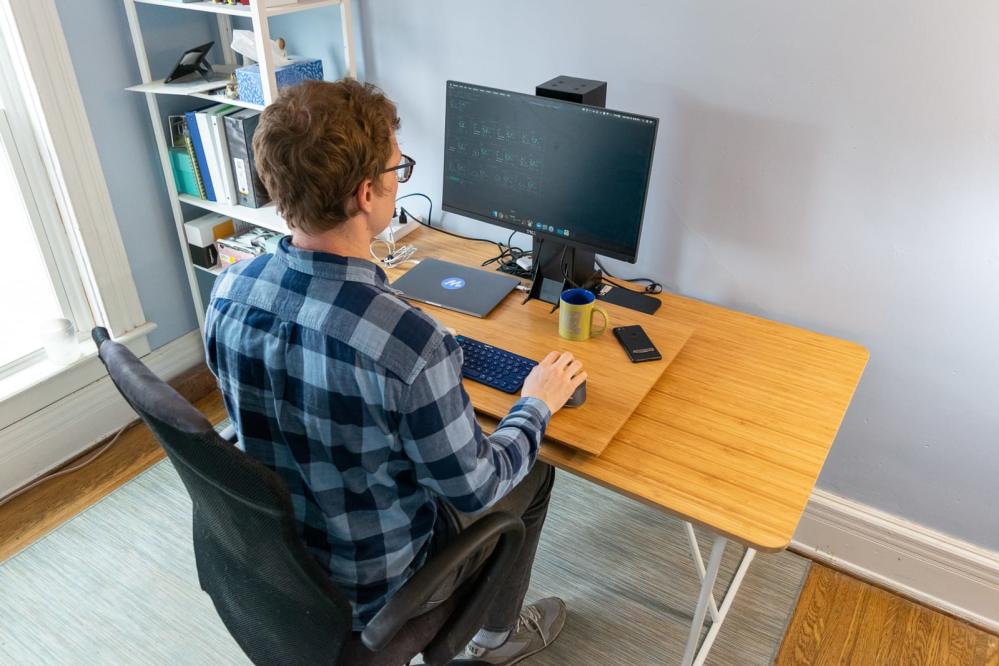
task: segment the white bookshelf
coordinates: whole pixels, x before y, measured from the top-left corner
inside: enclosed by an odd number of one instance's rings
[[[262,0],[251,0],[250,5],[232,5],[208,1],[182,3],[175,0],[123,0],[141,78],[141,83],[126,89],[145,95],[176,228],[177,237],[182,249],[190,289],[199,323],[203,328],[205,308],[198,285],[197,272],[201,271],[217,275],[222,268],[205,269],[194,265],[190,258],[183,226],[185,219],[183,204],[220,214],[258,226],[287,234],[287,226],[272,204],[255,209],[242,206],[232,206],[179,193],[173,176],[168,149],[167,132],[157,100],[160,95],[179,95],[260,110],[275,99],[277,92],[268,18],[332,6],[340,7],[340,28],[342,33],[347,74],[357,78],[355,48],[351,19],[351,0],[304,0],[272,7]],[[167,84],[152,78],[141,24],[139,7],[147,5],[167,7],[180,11],[191,11],[215,14],[218,32],[217,44],[221,44],[224,62],[213,66],[220,73],[227,74],[237,66],[236,54],[231,49],[233,17],[247,18],[251,21],[261,73],[264,105],[254,104],[226,98],[221,93],[226,81],[200,81]],[[188,45],[177,44],[178,55]]]
[[[253,16],[253,5],[232,5],[204,0],[197,2],[183,3],[176,0],[133,0],[139,4],[154,5],[181,9],[248,18]],[[261,13],[267,17],[297,12],[328,6],[333,6],[341,4],[341,0],[297,0],[299,1],[271,8],[264,8]],[[260,4],[258,0],[254,4]]]
[[[221,265],[217,265],[209,268],[198,265],[194,265],[195,269],[212,275],[217,277],[223,271],[225,267]]]
[[[219,103],[226,103],[251,109],[262,110],[264,105],[227,98],[219,91],[225,87],[226,77],[237,68],[232,64],[212,65],[221,80],[214,79],[209,81],[198,80],[187,82],[178,82],[166,83],[161,79],[128,87],[127,91],[142,93],[189,96]]]
[[[283,219],[279,216],[273,203],[268,204],[259,208],[250,208],[243,206],[225,204],[213,201],[205,200],[186,194],[179,194],[178,199],[182,203],[197,207],[204,210],[241,220],[257,226],[282,233],[288,233],[288,228]]]

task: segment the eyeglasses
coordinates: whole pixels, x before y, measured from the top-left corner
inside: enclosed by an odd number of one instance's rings
[[[402,162],[398,166],[383,170],[381,173],[384,173],[392,171],[397,171],[397,181],[400,183],[404,183],[408,181],[412,175],[414,167],[416,163],[414,159],[402,153],[401,158]]]

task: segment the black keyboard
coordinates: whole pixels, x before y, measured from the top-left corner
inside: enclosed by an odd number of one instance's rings
[[[465,377],[508,393],[515,393],[520,390],[527,375],[537,365],[535,361],[458,334],[456,339],[463,350],[464,361],[461,374]]]

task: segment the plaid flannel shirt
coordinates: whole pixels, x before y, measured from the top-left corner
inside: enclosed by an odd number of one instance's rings
[[[207,312],[205,334],[208,366],[215,374],[243,450],[280,474],[291,494],[300,535],[308,549],[353,604],[355,631],[361,630],[390,597],[425,561],[437,513],[436,497],[445,498],[459,510],[472,513],[488,508],[524,478],[535,460],[551,412],[541,400],[522,397],[488,438],[481,432],[461,381],[462,351],[453,336],[427,314],[401,300],[387,282],[385,272],[369,261],[297,249],[284,237],[276,253],[232,265],[217,280]]]

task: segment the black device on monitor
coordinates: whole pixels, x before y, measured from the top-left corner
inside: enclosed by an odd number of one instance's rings
[[[658,118],[454,81],[447,81],[444,171],[442,206],[444,210],[532,235],[534,278],[531,295],[555,304],[566,283],[592,288],[600,275],[595,269],[596,253],[632,263],[636,262],[658,123]]]

